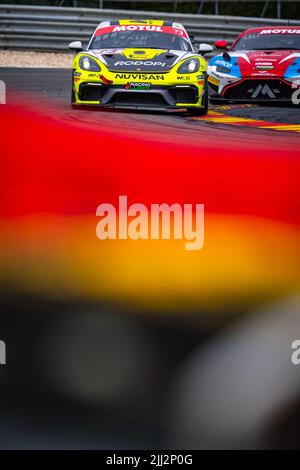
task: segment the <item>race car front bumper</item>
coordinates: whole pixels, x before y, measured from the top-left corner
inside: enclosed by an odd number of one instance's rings
[[[97,105],[103,107],[121,108],[142,109],[151,109],[167,110],[183,108],[200,107],[204,106],[203,92],[199,92],[198,86],[192,85],[154,86],[146,90],[135,90],[127,89],[122,85],[110,85],[92,82],[84,82],[79,85],[77,100],[73,104],[81,106],[90,105]]]
[[[280,102],[292,103],[293,93],[300,87],[282,78],[264,78],[256,77],[254,78],[244,78],[228,85],[223,88],[222,93],[216,93],[210,94],[210,101],[215,104],[225,102],[253,103]]]

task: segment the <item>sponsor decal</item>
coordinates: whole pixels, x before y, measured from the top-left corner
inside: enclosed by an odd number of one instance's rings
[[[219,86],[220,82],[220,81],[211,76],[209,76],[208,79],[208,81],[216,86]]]
[[[148,66],[158,66],[163,67],[167,64],[165,62],[157,61],[147,61],[129,60],[125,61],[121,60],[114,63],[114,66],[133,66],[131,65],[138,66],[143,66],[141,65]]]
[[[148,25],[143,25],[134,24],[130,25],[118,25],[101,28],[98,28],[95,33],[95,36],[99,36],[105,34],[109,34],[114,32],[135,31],[139,31],[156,32],[176,35],[181,37],[187,40],[188,38],[186,31],[183,29],[166,26]]]
[[[113,28],[113,32],[128,31],[154,31],[161,32],[163,31],[161,26],[145,25],[118,25]]]
[[[300,29],[284,28],[280,28],[276,29],[266,29],[261,31],[260,33],[261,35],[268,34],[299,34],[300,36]]]
[[[147,82],[129,82],[125,85],[125,89],[130,90],[149,90],[151,87],[151,83]]]
[[[81,76],[81,73],[76,71],[75,73],[74,71],[74,76],[79,77]]]
[[[274,56],[279,57],[281,57],[281,55],[275,54],[274,55],[273,57],[269,57],[268,56],[267,61],[266,63],[266,58],[262,58],[259,54],[259,56],[255,58],[255,63],[263,65],[267,65],[271,63],[272,62],[277,62],[278,59],[274,58],[273,58]]]
[[[256,69],[259,70],[270,70],[274,69],[274,66],[271,64],[256,64]]]
[[[178,75],[177,78],[177,80],[190,80],[190,76]]]
[[[234,65],[230,62],[229,62],[222,60],[219,59],[215,61],[214,65],[218,65],[228,68],[230,68]]]
[[[148,20],[142,19],[138,20],[134,19],[121,19],[115,24],[126,25],[130,24],[147,25],[155,25],[160,26],[164,24],[164,20]]]
[[[268,77],[271,76],[276,76],[276,74],[269,72],[271,71],[259,70],[261,71],[253,72],[251,75],[251,76],[256,77],[262,77],[262,75],[267,75]]]
[[[160,74],[138,74],[122,73],[118,73],[115,75],[115,79],[122,79],[131,80],[129,79],[136,80],[146,80],[144,81],[153,80],[163,80],[165,79],[164,75]]]

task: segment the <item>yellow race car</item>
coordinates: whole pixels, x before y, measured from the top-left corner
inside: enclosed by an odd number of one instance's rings
[[[203,55],[213,50],[212,46],[205,44],[200,45],[198,53],[194,52],[192,43],[185,29],[181,24],[170,21],[146,20],[118,20],[114,21],[104,21],[99,24],[92,36],[86,50],[80,41],[75,41],[69,44],[69,48],[77,53],[73,61],[72,92],[72,106],[94,105],[104,107],[152,110],[185,110],[192,114],[200,115],[207,113],[208,101],[208,93],[206,72],[207,66]]]

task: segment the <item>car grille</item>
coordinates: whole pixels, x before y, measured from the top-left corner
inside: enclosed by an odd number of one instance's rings
[[[293,90],[290,85],[279,79],[247,79],[237,84],[230,87],[224,92],[224,98],[229,99],[243,99],[260,101],[275,100],[290,100],[292,95]]]
[[[111,104],[117,105],[150,106],[148,107],[155,106],[166,106],[166,102],[162,96],[156,93],[147,93],[131,92],[125,91],[127,92],[119,92],[115,93],[110,103]]]
[[[178,103],[193,104],[197,103],[198,99],[198,91],[196,86],[173,86],[169,87],[167,86],[157,87],[153,86],[150,91],[135,91],[125,90],[124,86],[101,85],[88,83],[81,83],[79,90],[79,96],[82,101],[99,101],[104,105],[108,105],[116,106],[120,105],[133,106],[158,107],[174,106]]]
[[[188,86],[190,87],[176,87],[169,89],[172,94],[174,98],[177,103],[196,103],[198,99],[198,92],[196,87]]]
[[[79,93],[80,95],[80,99],[83,101],[99,101],[104,94],[105,94],[107,87],[102,85],[94,85],[82,83],[80,87]]]

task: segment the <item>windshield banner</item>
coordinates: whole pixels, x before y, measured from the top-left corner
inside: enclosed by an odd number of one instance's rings
[[[98,36],[115,32],[132,31],[138,31],[157,32],[171,34],[181,37],[185,39],[188,39],[186,32],[182,29],[167,26],[145,25],[116,25],[97,29],[94,36]]]

